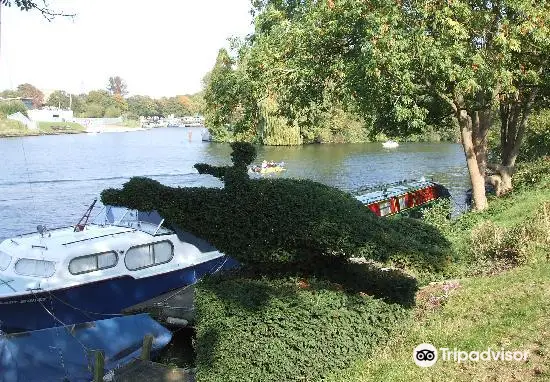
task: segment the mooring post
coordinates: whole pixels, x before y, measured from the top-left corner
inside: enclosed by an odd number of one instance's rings
[[[151,353],[154,336],[150,334],[147,334],[144,338],[143,342],[143,346],[141,354],[141,359],[146,361],[150,360]]]
[[[94,382],[103,382],[104,372],[104,364],[105,360],[103,351],[97,350],[96,352],[95,350],[94,375]]]

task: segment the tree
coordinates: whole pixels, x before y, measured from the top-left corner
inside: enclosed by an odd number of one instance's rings
[[[72,17],[76,16],[73,14],[69,14],[62,12],[56,11],[51,9],[47,6],[46,1],[42,1],[44,6],[39,5],[36,0],[0,0],[0,6],[6,6],[10,7],[13,5],[23,11],[37,10],[49,21],[53,20],[57,16]]]
[[[113,77],[109,77],[107,89],[112,95],[115,95],[124,96],[128,94],[126,82],[119,76],[115,76]]]
[[[136,95],[128,98],[127,100],[128,104],[128,110],[130,114],[136,118],[142,116],[147,117],[160,115],[160,111],[158,110],[158,106],[155,101],[151,97],[147,96]]]
[[[486,208],[485,181],[487,162],[487,132],[492,125],[495,107],[501,106],[503,137],[511,136],[514,150],[508,149],[514,157],[521,141],[520,126],[526,126],[527,118],[536,100],[537,88],[548,88],[549,14],[549,3],[545,1],[531,3],[525,0],[488,2],[460,0],[430,3],[423,1],[382,1],[375,4],[357,0],[334,2],[297,2],[270,0],[257,2],[256,35],[252,37],[256,45],[265,40],[264,57],[273,57],[269,64],[270,82],[287,114],[295,115],[312,103],[334,94],[331,87],[341,94],[341,100],[354,101],[364,117],[375,116],[375,129],[389,135],[403,136],[423,130],[432,113],[452,116],[460,126],[461,138],[472,185],[475,208],[480,210]],[[511,121],[519,121],[519,125],[508,131]],[[517,113],[508,112],[511,99]],[[508,141],[502,141],[504,150]]]
[[[71,95],[70,95],[66,92],[62,90],[57,90],[50,94],[50,95],[47,100],[46,105],[50,106],[57,107],[64,109],[68,109],[72,106],[71,103]]]
[[[38,108],[36,107],[41,107],[44,103],[44,94],[37,88],[30,84],[26,83],[18,86],[17,91],[20,97],[27,98],[31,98],[33,103],[33,107]]]

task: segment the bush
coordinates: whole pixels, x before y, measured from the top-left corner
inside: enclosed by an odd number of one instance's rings
[[[10,101],[0,102],[0,116],[6,117],[10,115],[15,113],[20,112],[24,115],[27,116],[27,109],[24,104],[24,103],[18,100],[14,100]]]
[[[529,126],[526,132],[523,144],[522,145],[518,159],[521,161],[532,161],[545,156],[550,156],[550,110],[544,110],[532,116],[529,120]]]
[[[449,244],[434,228],[409,219],[395,220],[380,219],[348,193],[309,180],[273,179],[250,180],[245,167],[255,156],[249,145],[233,144],[234,152],[231,157],[236,166],[228,167],[215,167],[204,164],[195,165],[199,172],[213,174],[224,180],[225,189],[187,188],[170,188],[147,178],[133,178],[120,190],[106,189],[102,194],[103,204],[123,205],[145,211],[156,210],[165,218],[165,222],[181,228],[209,241],[221,251],[246,265],[269,269],[289,265],[312,269],[339,262],[351,257],[360,256],[380,261],[388,261],[396,254],[409,263],[436,269],[444,267],[447,261]]]
[[[526,228],[520,225],[507,229],[499,226],[488,220],[483,222],[474,228],[471,233],[471,256],[476,260],[487,264],[487,270],[490,272],[497,270],[505,269],[523,264],[527,261],[527,247],[529,243]]]
[[[517,189],[531,188],[539,186],[546,187],[548,182],[544,182],[544,179],[550,178],[550,157],[543,157],[531,162],[525,163],[521,163],[517,166],[517,170],[513,176],[514,187]]]
[[[110,106],[105,109],[104,114],[103,116],[106,118],[114,118],[119,117],[121,116],[122,112],[120,109],[115,106]]]
[[[223,279],[215,277],[201,282],[196,286],[197,332],[197,380],[205,382],[248,381],[292,381],[296,380],[317,381],[329,373],[348,366],[359,357],[364,357],[375,351],[378,345],[389,337],[394,329],[401,325],[408,314],[405,308],[375,299],[364,293],[348,294],[342,292],[339,285],[313,279],[252,279],[234,276]]]

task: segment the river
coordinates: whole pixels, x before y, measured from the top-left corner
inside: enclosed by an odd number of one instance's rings
[[[199,128],[160,128],[146,131],[11,138],[0,139],[2,162],[0,169],[0,209],[2,216],[0,223],[0,239],[35,230],[39,223],[50,228],[75,224],[93,200],[106,187],[119,187],[132,176],[147,176],[168,185],[220,187],[222,183],[210,176],[198,174],[193,166],[197,161],[219,165],[230,164],[230,147],[226,144],[202,142]],[[380,143],[363,144],[330,144],[293,147],[259,147],[257,163],[263,160],[284,161],[288,170],[280,177],[306,178],[348,191],[363,186],[421,177],[432,178],[448,187],[458,208],[464,205],[464,192],[470,186],[461,145],[446,143],[404,143],[397,149],[383,149]]]

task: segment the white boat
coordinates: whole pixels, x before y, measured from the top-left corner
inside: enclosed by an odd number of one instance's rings
[[[381,144],[385,148],[395,148],[399,147],[399,143],[395,141],[391,140],[389,140]]]
[[[147,213],[118,207],[106,206],[93,222],[87,224],[93,204],[77,225],[49,230],[40,225],[35,232],[14,237],[0,242],[0,330],[7,332],[36,330],[55,326],[74,324],[108,318],[121,312],[125,309],[171,291],[193,284],[204,275],[237,265],[235,261],[226,257],[207,242],[178,229],[173,230],[163,227],[164,220],[155,212]]]

